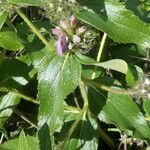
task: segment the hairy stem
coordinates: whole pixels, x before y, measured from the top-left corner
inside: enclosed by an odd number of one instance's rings
[[[35,104],[39,105],[39,101],[37,101],[37,100],[23,94],[15,90],[11,90],[9,91],[15,94],[15,95],[19,97],[24,99],[25,100]]]
[[[110,87],[100,83],[95,82],[91,80],[87,79],[84,78],[83,80],[84,82],[92,87],[98,88],[112,93],[122,95],[134,95],[138,93],[138,91],[136,90],[130,90],[120,89],[116,89],[116,87]]]
[[[49,49],[50,51],[51,49],[51,47],[47,41],[44,37],[36,28],[31,22],[25,15],[21,10],[16,9],[16,11],[20,16],[26,23],[31,29],[39,38]]]

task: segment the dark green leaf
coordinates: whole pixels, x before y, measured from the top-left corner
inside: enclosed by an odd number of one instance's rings
[[[97,123],[89,116],[87,117],[83,117],[83,120],[79,122],[78,126],[75,129],[70,139],[66,144],[64,150],[97,150],[98,144],[98,138]],[[66,122],[62,128],[61,135],[61,140],[64,140],[64,138],[68,130],[72,124],[72,122]]]
[[[93,1],[87,0],[86,0],[84,5],[87,7],[87,10],[83,10],[77,14],[77,17],[83,21],[93,26],[98,29],[103,31],[107,33],[114,41],[122,43],[132,43],[139,44],[145,47],[150,47],[150,42],[149,44],[150,38],[150,26],[141,21],[141,20],[130,11],[125,8],[124,4],[116,1],[108,0],[105,1],[105,6],[102,12],[97,13],[98,6],[99,7],[101,7],[100,3],[100,1],[96,3],[98,4],[93,5]],[[90,4],[91,1],[91,6]],[[92,4],[92,9],[91,7]]]
[[[50,133],[48,125],[45,123],[41,128],[38,133],[40,148],[40,150],[52,150],[51,144]]]
[[[150,129],[147,123],[144,119],[144,117],[142,113],[140,111],[136,104],[135,104],[130,96],[123,95],[119,95],[110,93],[109,92],[107,102],[103,109],[99,115],[99,119],[110,123],[114,123],[119,129],[124,131],[127,135],[132,135],[141,139],[149,139],[150,137]]]

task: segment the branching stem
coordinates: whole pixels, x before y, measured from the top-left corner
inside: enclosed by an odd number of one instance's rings
[[[44,37],[38,30],[31,22],[25,15],[21,10],[16,9],[16,11],[20,16],[26,23],[31,29],[39,38],[49,49],[50,51],[51,49],[51,47],[48,42]]]

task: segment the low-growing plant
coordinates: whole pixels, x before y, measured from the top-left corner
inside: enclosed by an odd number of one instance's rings
[[[150,17],[150,4],[149,0],[90,0],[1,0],[0,3],[0,132],[1,130],[0,147],[1,150],[72,150],[125,149],[148,149],[150,142],[150,72],[149,74],[150,66]]]

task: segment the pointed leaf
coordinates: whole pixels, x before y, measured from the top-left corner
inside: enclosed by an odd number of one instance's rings
[[[19,139],[18,138],[14,138],[16,139],[10,140],[0,145],[0,149],[3,150],[16,150],[17,147],[17,150],[18,150]],[[27,142],[30,149],[28,150],[40,150],[39,147],[38,140],[34,137],[28,136],[24,137],[27,139]],[[27,149],[22,149],[25,150]]]
[[[22,131],[19,136],[18,150],[30,150],[29,145],[28,147],[27,139],[24,132]]]
[[[72,55],[70,56],[67,54],[66,56],[58,57],[60,56],[53,57],[48,60],[43,61],[40,68],[41,68],[38,75],[39,83],[38,87],[39,93],[40,102],[39,117],[39,124],[40,126],[47,122],[47,123],[50,127],[51,134],[58,126],[59,126],[62,120],[62,113],[63,99],[69,94],[74,91],[79,82],[81,74],[81,66],[76,59],[74,59]]]
[[[132,43],[139,44],[145,47],[150,47],[150,42],[149,44],[150,38],[150,25],[143,22],[136,16],[130,11],[125,8],[124,4],[116,1],[109,0],[105,0],[105,5],[103,9],[100,9],[101,5],[101,1],[97,1],[97,3],[93,4],[92,1],[88,0],[83,0],[86,10],[83,10],[77,14],[77,17],[83,21],[106,33],[115,41],[121,43]],[[97,11],[99,7],[99,12],[97,12]],[[92,9],[91,7],[92,4]]]
[[[99,115],[99,119],[110,123],[114,123],[120,130],[122,130],[128,135],[134,136],[141,139],[149,139],[150,137],[150,129],[147,123],[144,119],[144,117],[137,106],[133,101],[131,97],[126,95],[119,95],[110,93],[109,92],[107,101],[102,111]]]
[[[4,12],[1,12],[0,10],[0,29],[1,29],[3,25],[7,18],[8,13]]]

